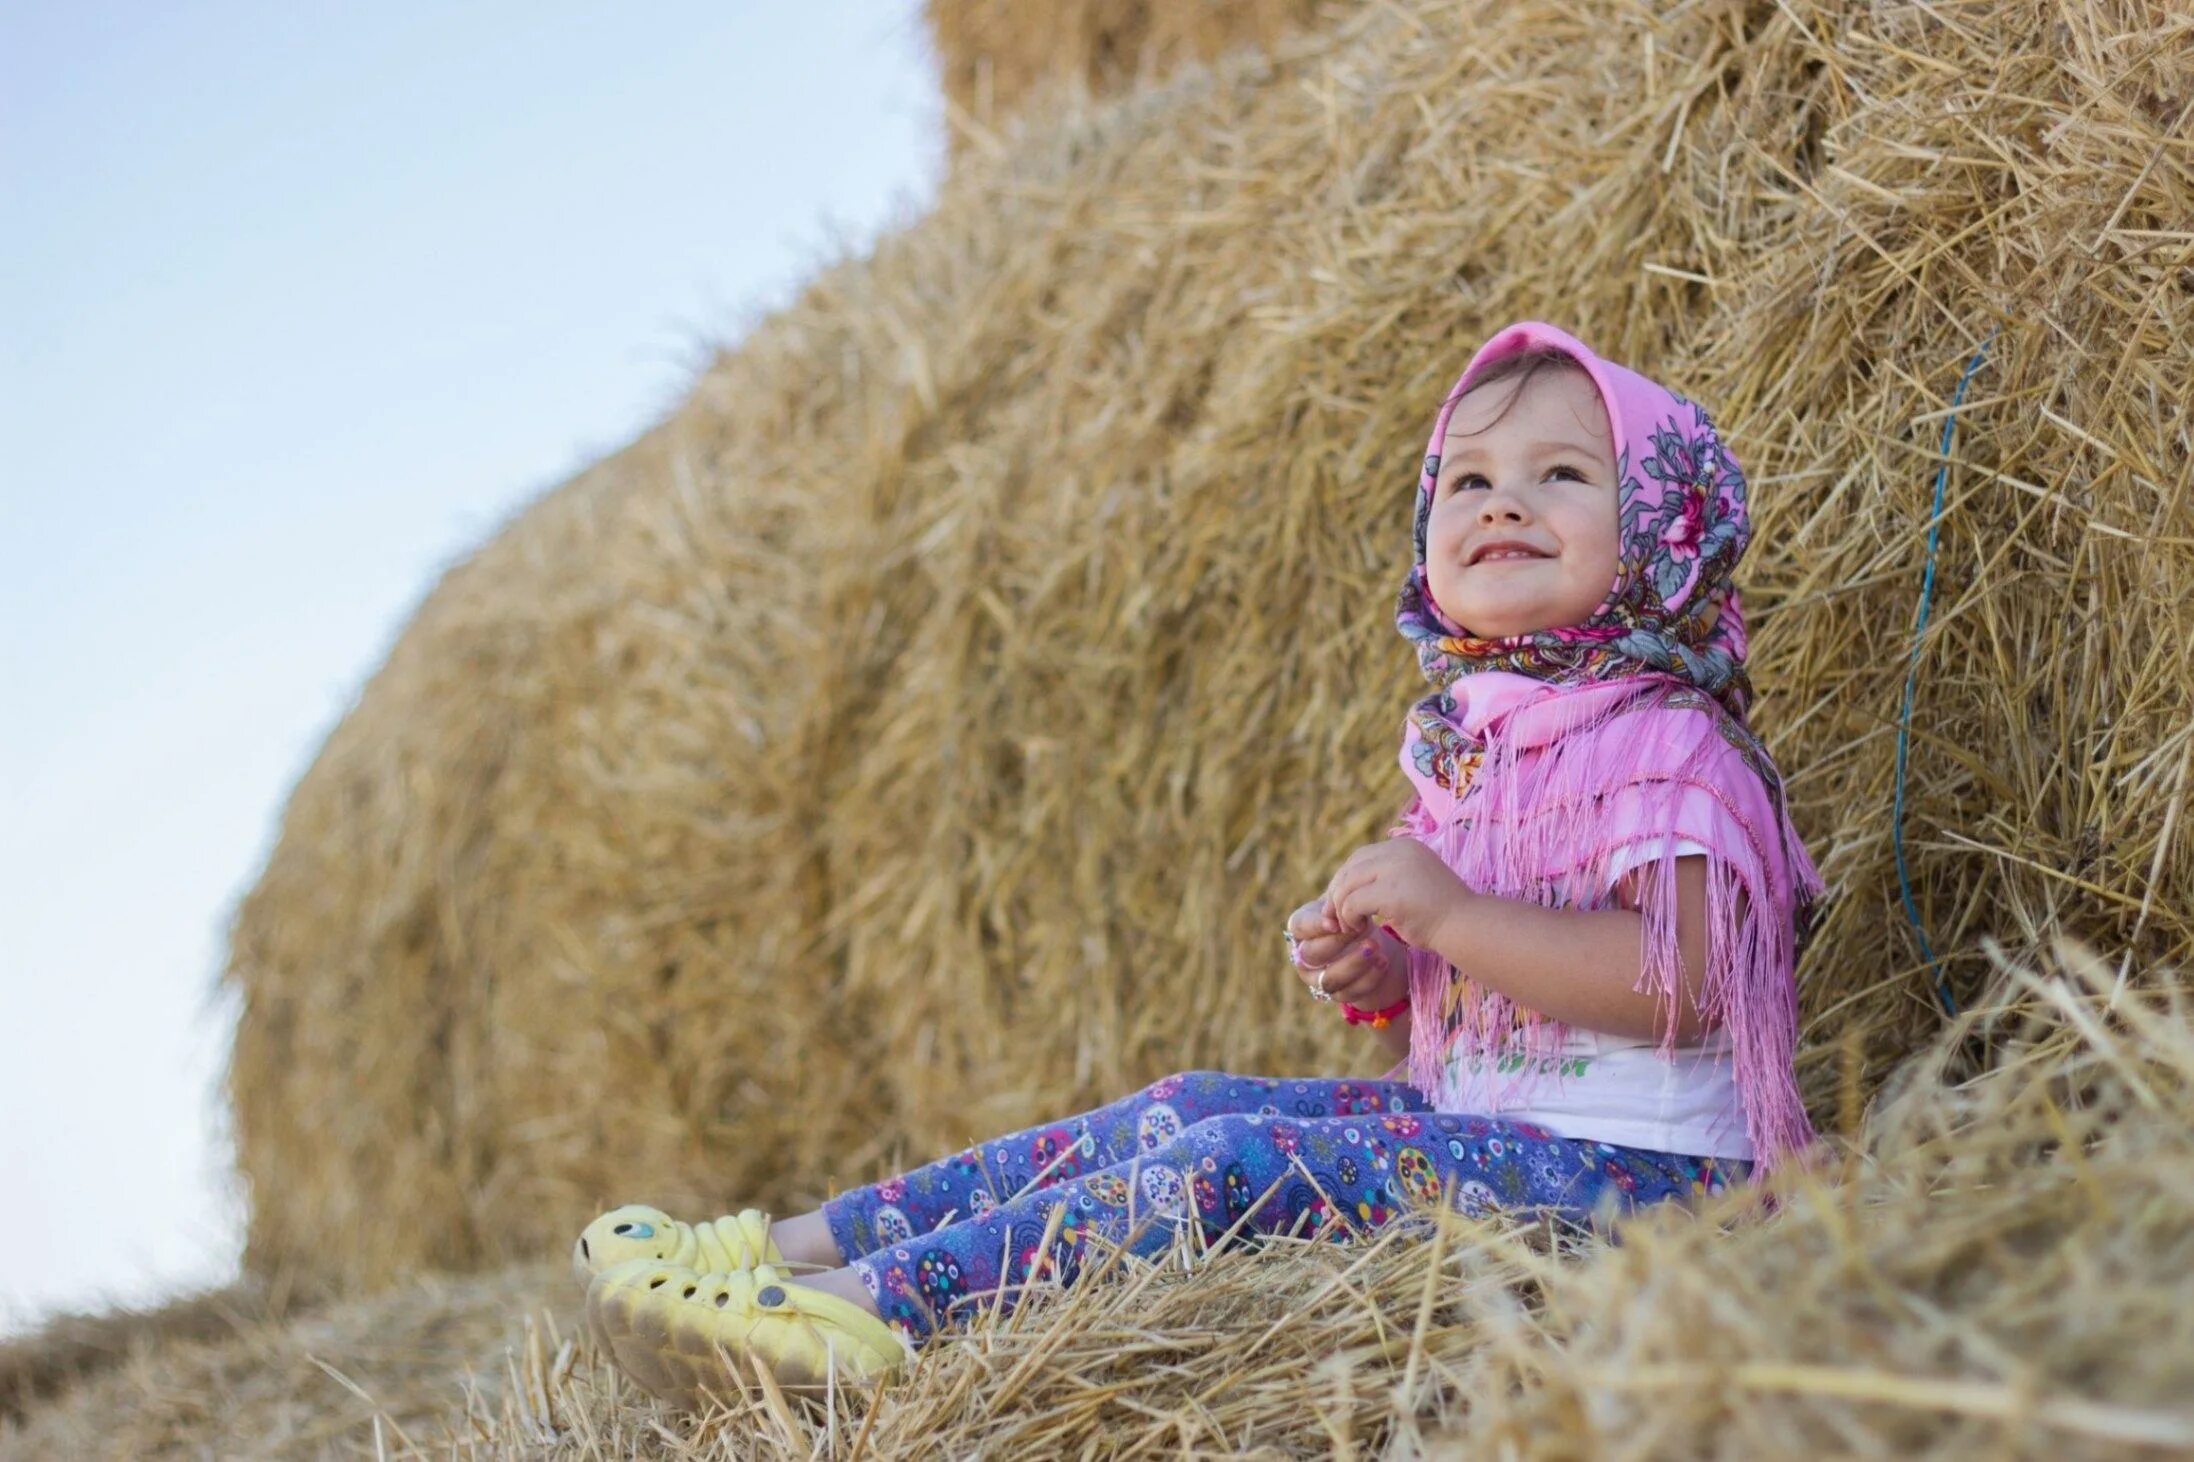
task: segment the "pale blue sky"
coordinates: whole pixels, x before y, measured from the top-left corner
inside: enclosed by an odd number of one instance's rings
[[[0,22],[0,764],[6,768],[0,867],[0,1333],[59,1308],[144,1300],[232,1275],[240,1237],[215,1086],[233,1012],[209,1003],[227,917],[264,863],[283,798],[435,577],[540,491],[630,437],[679,399],[712,342],[732,340],[818,265],[925,208],[943,167],[941,107],[916,0],[328,5],[5,0]]]

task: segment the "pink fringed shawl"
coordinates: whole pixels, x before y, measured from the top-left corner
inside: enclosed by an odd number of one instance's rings
[[[1791,1070],[1797,1025],[1794,962],[1821,880],[1788,820],[1778,771],[1746,723],[1745,631],[1731,572],[1749,537],[1743,477],[1700,407],[1634,372],[1601,360],[1568,334],[1538,321],[1499,331],[1474,356],[1439,411],[1418,486],[1414,560],[1396,617],[1435,690],[1410,710],[1399,760],[1418,793],[1394,834],[1419,838],[1472,889],[1549,906],[1612,908],[1610,861],[1616,850],[1645,841],[1660,856],[1640,869],[1641,989],[1669,997],[1660,1055],[1674,1054],[1677,978],[1675,839],[1709,848],[1707,965],[1700,988],[1700,1009],[1731,1036],[1735,1079],[1758,1174],[1774,1170],[1814,1140]],[[1572,355],[1592,377],[1606,406],[1618,457],[1621,565],[1608,597],[1585,624],[1503,639],[1476,639],[1440,611],[1425,581],[1426,527],[1449,415],[1483,366],[1513,351],[1549,343]],[[1535,1081],[1540,1062],[1526,1060],[1494,1091],[1495,1060],[1449,1064],[1457,1053],[1559,1050],[1569,1033],[1565,1025],[1470,979],[1470,968],[1413,948],[1409,973],[1413,1016],[1408,1078],[1442,1109],[1496,1112]]]

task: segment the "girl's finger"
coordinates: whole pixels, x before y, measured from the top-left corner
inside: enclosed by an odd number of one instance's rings
[[[1302,905],[1289,917],[1288,927],[1301,941],[1333,933],[1336,927],[1331,920],[1326,903],[1322,898]]]
[[[1370,931],[1379,923],[1379,915],[1374,906],[1380,899],[1380,893],[1376,886],[1368,884],[1358,890],[1350,906],[1347,927],[1351,934],[1360,938],[1368,938]]]
[[[1304,963],[1315,968],[1327,967],[1354,946],[1353,936],[1337,935],[1318,935],[1301,941],[1299,948],[1300,957]]]
[[[1325,988],[1335,999],[1354,1004],[1362,1003],[1359,998],[1378,986],[1380,976],[1378,970],[1366,968],[1353,957],[1349,973],[1341,973],[1338,968],[1329,970]]]
[[[1386,972],[1373,944],[1369,955],[1364,951],[1369,941],[1353,941],[1326,967],[1328,975],[1326,987],[1330,992],[1375,984]]]

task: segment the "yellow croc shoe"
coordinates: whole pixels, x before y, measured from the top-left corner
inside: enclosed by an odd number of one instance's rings
[[[622,1372],[648,1392],[685,1410],[702,1409],[706,1394],[736,1395],[740,1388],[728,1375],[725,1362],[753,1356],[785,1387],[819,1387],[833,1371],[839,1384],[869,1381],[904,1364],[912,1351],[895,1330],[856,1304],[818,1289],[798,1285],[770,1265],[732,1272],[701,1273],[682,1265],[640,1259],[620,1262],[598,1272],[587,1291],[587,1324]]]
[[[575,1243],[572,1255],[574,1274],[583,1287],[608,1266],[633,1259],[650,1259],[707,1271],[735,1271],[765,1263],[782,1268],[787,1261],[769,1235],[770,1216],[757,1208],[695,1224],[679,1221],[660,1210],[646,1205],[626,1205],[606,1212],[588,1224]]]

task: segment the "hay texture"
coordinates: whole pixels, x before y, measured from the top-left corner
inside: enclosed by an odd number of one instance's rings
[[[1016,140],[1023,125],[1047,126],[1064,107],[1125,92],[1170,76],[1187,63],[1208,63],[1234,50],[1269,49],[1284,37],[1334,23],[1360,7],[1363,0],[998,0],[924,0],[923,16],[944,93],[950,156],[955,163],[972,147],[995,153]]]
[[[651,1434],[654,1408],[597,1359],[508,1390],[480,1452],[504,1457],[552,1436],[577,1455],[687,1457],[1321,1455],[1592,1458],[1873,1456],[2105,1458],[2194,1454],[2194,1222],[2194,1010],[2174,984],[2152,992],[2120,990],[2111,964],[2066,944],[2038,972],[2006,967],[1986,998],[1910,1063],[1838,1170],[1787,1184],[1788,1206],[1763,1223],[1743,1192],[1690,1213],[1647,1209],[1612,1242],[1553,1243],[1535,1227],[1450,1217],[1433,1235],[1392,1230],[1357,1248],[1308,1241],[1213,1255],[1182,1245],[1161,1265],[1137,1264],[934,1348],[907,1378],[829,1409],[789,1406],[760,1387],[716,1416]],[[1999,1056],[1976,1071],[1975,1043]]]
[[[523,1365],[555,1377],[556,1356],[530,1356],[526,1332],[576,1324],[580,1310],[566,1264],[533,1264],[472,1276],[421,1275],[344,1305],[299,1310],[254,1287],[193,1300],[134,1328],[112,1322],[140,1317],[105,1316],[98,1344],[109,1352],[95,1374],[23,1413],[12,1413],[0,1392],[0,1458],[36,1462],[52,1459],[247,1458],[420,1455],[414,1439],[464,1434],[512,1394],[523,1392]],[[70,1319],[26,1340],[0,1342],[0,1381],[44,1341],[84,1342],[85,1321]],[[217,1323],[178,1325],[204,1315]]]
[[[2191,757],[2189,338],[2194,326],[2194,18],[2173,5],[1394,3],[1322,31],[1073,113],[954,173],[933,212],[839,263],[712,364],[668,420],[530,507],[436,585],[291,796],[268,868],[236,914],[228,973],[244,1003],[230,1081],[251,1201],[250,1270],[311,1294],[556,1253],[609,1203],[791,1209],[982,1135],[1089,1106],[1172,1069],[1369,1072],[1384,1063],[1299,991],[1278,943],[1282,917],[1388,821],[1407,789],[1394,762],[1403,711],[1424,685],[1391,622],[1419,456],[1440,393],[1492,328],[1544,317],[1707,404],[1751,475],[1758,532],[1744,579],[1766,730],[1834,899],[1802,970],[1802,1082],[1823,1125],[1849,1131],[1869,1094],[1944,1020],[1892,876],[1893,755],[1944,413],[1968,358],[1990,341],[1958,417],[1913,717],[1906,832],[1916,908],[1961,1007],[1988,977],[1984,937],[2022,959],[2071,934],[2135,984],[2187,959],[2194,869],[2181,823]]]
[[[1788,1182],[1786,1206],[1764,1222],[1743,1192],[1685,1211],[1650,1207],[1607,1240],[1562,1241],[1514,1220],[1449,1219],[1433,1234],[1392,1226],[1357,1247],[1306,1240],[1208,1254],[1185,1244],[1153,1265],[1129,1258],[1103,1279],[1036,1295],[1014,1314],[933,1344],[918,1366],[875,1391],[808,1406],[757,1387],[701,1418],[666,1414],[576,1338],[576,1289],[558,1264],[453,1280],[425,1277],[279,1325],[239,1321],[234,1337],[149,1348],[15,1424],[0,1416],[0,1456],[301,1455],[714,1459],[727,1458],[1256,1456],[2162,1458],[2194,1449],[2194,1010],[2176,984],[2119,989],[2114,964],[2068,944],[2032,970],[2002,965],[1988,992],[1900,1070],[1855,1144],[1832,1138],[1842,1160]]]

